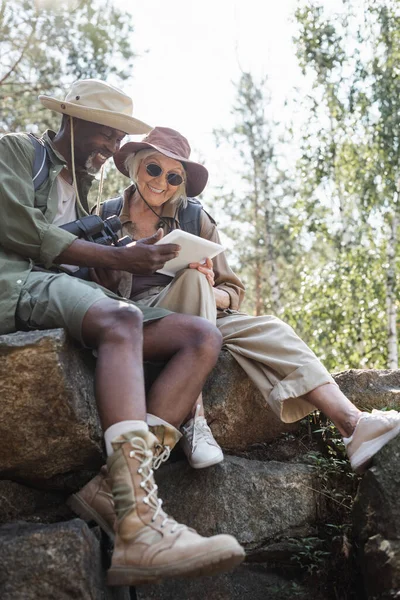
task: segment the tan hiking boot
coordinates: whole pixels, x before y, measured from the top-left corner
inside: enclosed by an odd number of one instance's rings
[[[152,469],[157,470],[161,465],[161,464],[167,461],[172,450],[182,437],[182,433],[175,427],[169,424],[153,425],[149,426],[150,432],[156,437],[158,441],[155,445],[153,451],[154,455]]]
[[[108,584],[133,586],[139,584],[153,582],[172,577],[190,577],[215,574],[229,569],[239,564],[245,558],[244,550],[231,535],[219,535],[209,538],[205,538],[166,515],[162,508],[162,502],[157,496],[157,487],[154,482],[152,465],[153,461],[153,450],[158,441],[152,433],[133,432],[119,437],[112,442],[114,454],[108,458],[107,463],[117,517],[115,543],[111,566],[108,572]]]
[[[105,464],[98,475],[87,483],[80,491],[75,494],[71,495],[67,501],[67,505],[79,516],[86,521],[95,521],[113,541],[114,537],[114,523],[116,518],[114,508],[114,502],[110,487],[107,480],[107,468]]]
[[[105,464],[98,475],[87,483],[80,491],[70,496],[66,504],[79,516],[87,522],[92,521],[96,522],[111,539],[114,540],[114,524],[116,518],[114,508],[114,502],[110,487],[107,480],[108,474],[107,467]],[[169,424],[149,427],[159,442],[155,444],[152,469],[156,470],[168,459],[172,450],[182,436],[178,429]]]

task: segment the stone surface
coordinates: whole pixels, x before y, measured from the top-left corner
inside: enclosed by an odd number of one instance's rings
[[[0,527],[0,563],[2,567],[0,571],[0,596],[2,600],[65,600],[73,598],[80,599],[105,600],[106,594],[99,541],[82,521],[75,520],[55,525],[38,525],[22,523]]]
[[[240,450],[260,442],[268,442],[275,439],[283,433],[297,430],[298,424],[283,424],[267,405],[262,395],[228,351],[222,350],[217,363],[206,383],[203,392],[206,415],[214,435],[222,447],[229,450]]]
[[[365,586],[369,598],[383,599],[388,598],[400,598],[400,503],[399,499],[400,487],[400,436],[384,447],[374,458],[372,467],[367,471],[360,484],[353,511],[354,529],[358,542]]]
[[[379,409],[386,407],[400,410],[400,369],[394,370],[352,369],[338,373],[333,374],[334,379],[344,393],[359,409],[369,411],[374,408]]]
[[[66,495],[61,493],[55,493],[39,490],[22,485],[12,481],[0,481],[0,524],[8,523],[19,520],[40,523],[52,523],[69,519],[76,517],[65,504]]]
[[[81,358],[81,352],[68,340],[64,331],[59,329],[50,331],[23,333],[0,336],[0,394],[1,400],[0,423],[0,466],[2,479],[10,475],[12,479],[48,478],[58,474],[87,467],[94,468],[102,463],[101,430],[94,399],[92,373]]]
[[[265,545],[266,541],[285,536],[309,535],[315,523],[324,513],[323,497],[319,495],[317,479],[311,467],[301,464],[254,461],[228,455],[224,462],[212,468],[197,471],[190,468],[186,462],[168,464],[157,472],[156,479],[166,510],[177,520],[195,528],[202,535],[211,535],[219,533],[229,533],[235,536],[246,549],[253,549]]]
[[[185,581],[172,581],[164,582],[158,585],[143,586],[137,587],[137,600],[143,600],[281,600],[311,600],[323,600],[319,594],[310,595],[310,591],[294,581],[289,581],[260,565],[250,565],[244,564],[233,571],[233,572],[213,577],[206,577]]]

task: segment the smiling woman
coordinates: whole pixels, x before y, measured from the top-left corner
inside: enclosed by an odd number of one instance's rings
[[[160,207],[167,201],[175,202],[179,200],[186,205],[186,192],[185,187],[186,175],[184,167],[180,161],[167,157],[153,149],[145,149],[135,154],[128,156],[125,162],[126,169],[141,195],[141,199],[150,205]]]

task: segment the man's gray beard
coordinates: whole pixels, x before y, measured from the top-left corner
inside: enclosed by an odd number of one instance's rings
[[[97,154],[97,152],[93,152],[88,158],[85,164],[85,169],[89,175],[95,175],[99,172],[100,168],[94,166],[93,161],[94,158]]]

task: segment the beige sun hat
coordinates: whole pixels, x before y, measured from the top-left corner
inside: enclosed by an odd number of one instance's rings
[[[141,134],[148,133],[152,128],[147,124],[133,117],[133,103],[130,97],[120,90],[103,81],[95,79],[84,79],[74,82],[64,100],[57,99],[46,95],[40,95],[39,100],[45,107],[56,112],[103,125],[122,131],[128,134]]]

